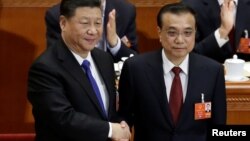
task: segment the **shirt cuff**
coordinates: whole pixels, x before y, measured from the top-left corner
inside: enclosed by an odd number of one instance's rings
[[[109,48],[109,49],[112,55],[115,56],[117,54],[121,47],[121,41],[119,37],[118,36],[118,41],[116,45],[116,46],[111,48],[108,43],[107,47]]]
[[[110,121],[109,124],[109,129],[108,138],[111,138],[112,136],[112,127]]]
[[[223,39],[225,38],[220,38],[220,36],[219,29],[217,29],[214,34],[217,42],[220,48],[227,42],[229,41],[229,38]]]

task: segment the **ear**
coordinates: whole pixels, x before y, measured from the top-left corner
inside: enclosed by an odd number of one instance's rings
[[[65,16],[61,15],[59,18],[59,22],[61,30],[61,31],[65,31],[64,30],[66,26],[67,20]]]

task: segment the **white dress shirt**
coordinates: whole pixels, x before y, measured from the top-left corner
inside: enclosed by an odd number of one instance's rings
[[[108,113],[109,101],[109,99],[107,89],[103,80],[95,64],[91,55],[91,54],[90,52],[86,58],[83,58],[77,54],[72,51],[71,51],[74,56],[79,64],[81,66],[84,60],[88,60],[90,63],[90,69],[93,76],[97,84],[100,91],[101,96],[104,106],[104,107],[106,111],[106,113]],[[112,135],[112,127],[110,121],[109,124],[109,130],[108,137],[110,138]],[[84,72],[84,69],[83,70]]]
[[[166,55],[163,49],[162,50],[163,67],[164,76],[164,80],[166,88],[166,91],[168,102],[170,97],[170,93],[172,82],[174,77],[174,73],[171,71],[174,66],[175,68],[175,66],[166,56]],[[182,71],[180,73],[180,77],[182,86],[183,96],[183,102],[185,101],[187,89],[188,81],[188,67],[189,53],[179,66],[176,66],[176,67],[180,67]]]
[[[84,60],[88,60],[90,63],[90,69],[93,76],[95,80],[100,91],[101,96],[104,106],[104,107],[107,113],[108,108],[108,105],[109,101],[107,89],[103,80],[95,64],[91,55],[91,54],[90,52],[86,58],[83,58],[77,54],[73,52],[72,52],[74,56],[78,62],[80,66],[81,66]],[[84,69],[83,70],[84,72]]]

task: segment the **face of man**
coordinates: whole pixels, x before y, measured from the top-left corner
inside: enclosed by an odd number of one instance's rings
[[[173,13],[166,13],[162,15],[162,26],[161,30],[158,26],[158,32],[160,41],[164,49],[165,54],[166,54],[168,59],[174,63],[177,62],[177,63],[181,63],[185,58],[188,53],[193,49],[195,42],[195,19],[193,15],[189,13],[171,14]]]
[[[72,18],[67,18],[63,16],[60,17],[60,24],[62,31],[62,36],[65,42],[70,49],[75,52],[79,54],[85,54],[92,50],[101,38],[103,30],[102,23],[102,16],[101,9],[97,7],[92,8],[90,7],[80,7],[75,10],[75,14]]]

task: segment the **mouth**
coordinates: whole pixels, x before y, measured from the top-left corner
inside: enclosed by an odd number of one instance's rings
[[[95,44],[96,43],[96,39],[84,39],[90,44]]]
[[[185,47],[173,47],[173,49],[181,50],[185,49]]]

